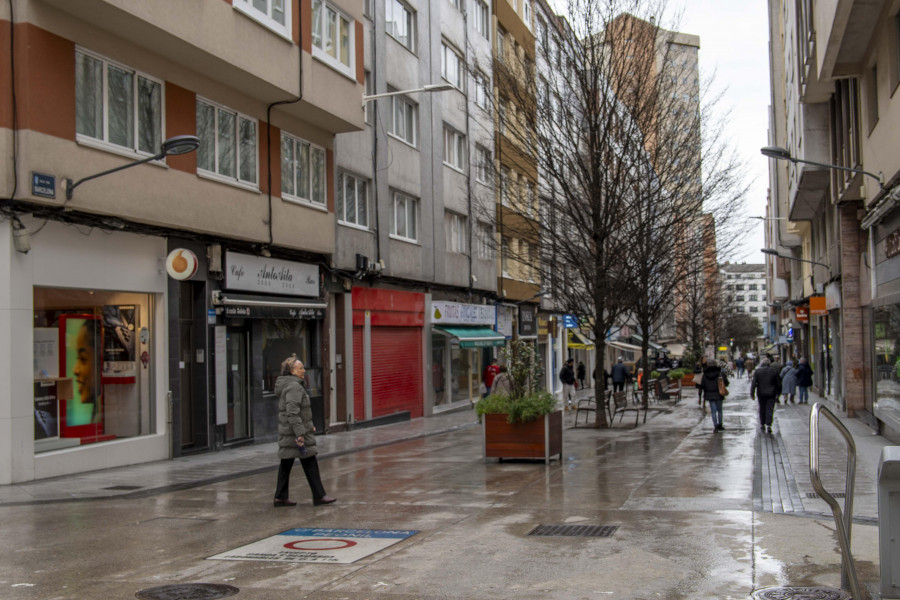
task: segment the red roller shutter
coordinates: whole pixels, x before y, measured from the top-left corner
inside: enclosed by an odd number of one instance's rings
[[[353,327],[353,334],[353,415],[354,421],[361,421],[365,419],[364,398],[364,374],[363,349],[363,327]]]
[[[423,416],[422,359],[422,329],[418,327],[372,327],[372,365],[373,417],[393,414],[400,411],[410,411],[412,419]]]

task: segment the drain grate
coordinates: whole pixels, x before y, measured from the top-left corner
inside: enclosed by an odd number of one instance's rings
[[[806,492],[806,498],[811,499],[817,499],[821,497],[815,492]],[[835,498],[845,498],[846,494],[843,492],[836,492],[830,494]]]
[[[816,587],[771,587],[755,591],[751,597],[755,600],[851,600],[851,596],[846,592],[832,588]]]
[[[138,599],[149,600],[214,600],[235,595],[240,589],[233,586],[222,584],[195,583],[158,586],[138,591],[135,595]]]
[[[611,537],[617,530],[619,526],[615,525],[549,525],[543,524],[537,526],[526,535],[531,536],[535,536],[582,537]]]
[[[123,491],[127,491],[141,489],[145,486],[127,485],[115,485],[111,486],[102,488],[104,490]]]

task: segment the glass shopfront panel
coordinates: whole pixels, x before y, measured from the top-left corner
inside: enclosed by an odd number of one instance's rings
[[[900,305],[892,305],[873,309],[874,340],[873,375],[875,379],[875,410],[890,411],[900,417]]]
[[[152,296],[148,294],[34,287],[34,329],[33,352],[35,453],[150,434],[155,414],[150,391],[154,367],[150,362]]]

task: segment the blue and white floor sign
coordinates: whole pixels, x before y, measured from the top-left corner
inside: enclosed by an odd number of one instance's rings
[[[241,560],[348,564],[375,553],[416,534],[418,530],[375,530],[353,529],[303,528],[289,530],[262,540],[207,558],[211,560]]]

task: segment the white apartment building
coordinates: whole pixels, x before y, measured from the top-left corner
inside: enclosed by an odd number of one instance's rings
[[[767,313],[766,307],[767,301],[766,297],[767,291],[765,264],[734,264],[726,263],[720,266],[720,272],[726,294],[731,297],[736,311],[754,317],[765,328]]]

